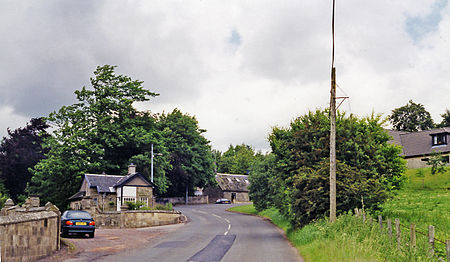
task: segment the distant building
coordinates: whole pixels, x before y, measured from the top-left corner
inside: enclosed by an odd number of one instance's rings
[[[450,149],[450,127],[436,128],[436,129],[414,132],[409,132],[390,130],[388,132],[393,138],[392,143],[402,146],[403,150],[401,154],[407,162],[407,168],[419,168],[428,167],[426,164],[429,157],[433,152],[439,152],[444,156],[448,164],[449,161]]]
[[[145,206],[151,207],[154,205],[153,200],[153,191],[154,185],[141,174],[136,172],[136,166],[130,164],[127,176],[100,174],[85,174],[79,192],[78,192],[69,198],[71,210],[85,210],[96,206],[101,210],[120,211],[124,208],[121,207],[127,202],[143,202]]]
[[[214,203],[217,199],[221,198],[225,198],[230,199],[233,203],[240,202],[246,202],[250,201],[248,191],[249,181],[247,175],[231,174],[227,174],[217,173],[215,177],[218,187],[209,187],[204,190],[203,194],[208,195],[209,203]]]

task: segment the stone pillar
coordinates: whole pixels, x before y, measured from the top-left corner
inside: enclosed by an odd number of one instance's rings
[[[8,200],[4,203],[4,207],[1,210],[1,215],[4,216],[8,215],[8,209],[14,206],[14,203],[12,199],[6,199]]]
[[[40,205],[40,200],[39,196],[29,196],[29,198],[31,203],[31,207],[39,207]]]

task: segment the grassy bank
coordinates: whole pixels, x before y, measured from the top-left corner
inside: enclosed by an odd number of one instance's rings
[[[299,229],[293,229],[288,222],[279,213],[275,208],[257,212],[252,205],[231,208],[232,210],[266,217],[285,231],[288,238],[299,251],[306,261],[437,261],[437,258],[429,258],[426,237],[419,234],[417,236],[417,248],[411,249],[407,244],[409,240],[409,233],[408,229],[402,229],[402,248],[398,249],[394,239],[390,239],[385,230],[381,233],[377,223],[363,223],[361,219],[349,214],[340,216],[336,223],[330,224],[325,220],[320,220]],[[436,237],[443,240],[449,239],[450,215],[450,209],[449,180],[450,172],[438,175],[431,175],[428,169],[423,169],[423,175],[416,176],[418,170],[409,170],[407,174],[408,180],[403,190],[399,191],[395,197],[384,204],[382,213],[383,217],[399,218],[403,224],[415,223],[419,231],[426,232],[427,225],[434,225],[436,229]],[[444,245],[436,244],[437,251],[440,256],[445,256]]]

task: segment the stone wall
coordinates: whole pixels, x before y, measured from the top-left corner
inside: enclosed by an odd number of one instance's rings
[[[47,256],[60,249],[60,213],[57,207],[49,203],[43,207],[36,207],[36,199],[27,200],[25,207],[7,205],[1,210],[0,221],[0,256],[2,262],[15,261],[35,261],[43,257]],[[8,200],[11,204],[13,201]]]
[[[430,167],[427,163],[426,159],[427,159],[431,156],[416,156],[418,157],[413,157],[405,158],[407,162],[407,168],[423,168]],[[450,156],[447,154],[442,154],[442,156]],[[450,166],[450,163],[447,163],[446,166]]]
[[[153,210],[135,210],[116,212],[102,212],[97,210],[97,212],[91,214],[96,222],[96,226],[100,228],[131,228],[148,227],[172,224],[176,224],[182,222],[183,217],[180,211],[175,211]]]
[[[235,203],[244,202],[249,202],[249,197],[248,192],[224,192],[224,198],[226,198],[235,202]],[[232,194],[235,194],[235,198],[233,200]]]
[[[180,204],[186,204],[186,200],[185,197],[170,197],[168,198],[157,198],[156,200],[156,204],[161,204],[172,203],[173,205]],[[189,196],[188,199],[188,204],[208,204],[208,197],[207,195],[203,195],[201,196]]]

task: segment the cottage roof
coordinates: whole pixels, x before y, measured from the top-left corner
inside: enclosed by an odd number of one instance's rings
[[[403,146],[403,151],[402,155],[406,157],[418,156],[431,154],[433,151],[438,152],[450,152],[450,127],[446,127],[444,128],[440,128],[429,130],[414,132],[405,132],[399,131],[389,130],[389,134],[394,138],[390,142]],[[432,136],[438,134],[447,134],[447,144],[433,146],[432,141]]]
[[[69,196],[69,200],[75,200],[83,198],[86,194],[86,191],[80,191],[76,193],[70,197]]]
[[[85,174],[85,178],[87,183],[89,187],[96,187],[99,194],[100,193],[110,193],[115,191],[111,189],[114,187],[113,186],[125,176],[112,175],[100,174]]]
[[[248,176],[246,175],[230,174],[226,174],[218,173],[215,178],[218,183],[219,186],[222,191],[229,191],[244,192],[248,192],[248,187],[249,183]]]

